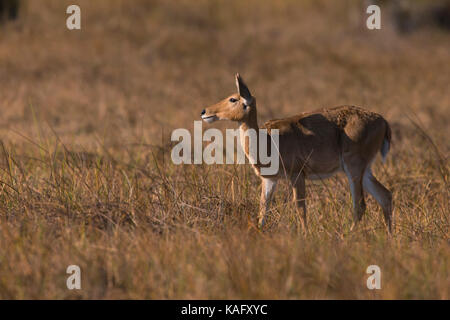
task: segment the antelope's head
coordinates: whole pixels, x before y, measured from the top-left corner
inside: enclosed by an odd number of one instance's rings
[[[217,103],[204,109],[201,114],[202,119],[206,122],[210,123],[219,120],[228,120],[240,122],[245,122],[252,118],[256,119],[256,100],[251,94],[248,88],[239,74],[235,75],[238,92],[233,94]]]

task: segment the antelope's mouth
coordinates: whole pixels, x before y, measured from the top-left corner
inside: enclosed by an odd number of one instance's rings
[[[210,123],[218,120],[218,117],[215,115],[202,115],[201,117],[205,122]]]

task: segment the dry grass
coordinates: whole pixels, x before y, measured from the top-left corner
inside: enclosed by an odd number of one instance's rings
[[[436,29],[423,29],[406,36],[398,35],[386,19],[382,31],[368,31],[364,26],[365,11],[354,1],[340,1],[339,8],[328,1],[125,1],[78,1],[82,9],[82,31],[67,31],[65,9],[72,1],[27,1],[20,20],[0,26],[0,140],[0,298],[277,298],[331,298],[346,299],[449,298],[450,278],[448,166],[450,124],[450,35]],[[258,202],[258,180],[249,166],[174,166],[170,159],[170,131],[179,127],[192,128],[202,108],[234,91],[233,73],[242,73],[258,99],[260,122],[325,106],[345,104],[360,105],[385,115],[393,127],[393,145],[386,164],[375,163],[374,174],[394,192],[396,236],[388,240],[379,207],[368,197],[368,210],[358,231],[350,232],[351,204],[347,183],[343,176],[308,185],[308,206],[311,235],[303,237],[286,183],[280,184],[265,232],[258,232],[253,225]],[[82,271],[82,291],[70,291],[65,287],[67,265],[78,264]],[[375,263],[382,269],[382,289],[371,291],[366,288],[366,268]]]

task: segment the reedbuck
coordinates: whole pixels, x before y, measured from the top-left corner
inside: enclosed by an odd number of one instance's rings
[[[258,224],[261,229],[278,179],[287,178],[292,183],[293,199],[299,212],[304,230],[307,231],[305,196],[305,179],[323,179],[331,176],[340,171],[344,171],[348,178],[353,202],[353,227],[360,221],[365,210],[364,190],[371,194],[383,209],[385,222],[390,233],[392,229],[392,194],[371,173],[371,164],[379,150],[384,160],[390,148],[391,132],[388,122],[380,115],[355,106],[341,106],[310,112],[306,112],[288,118],[271,120],[265,123],[263,128],[267,130],[269,140],[271,130],[278,129],[279,139],[278,151],[281,165],[275,175],[262,175],[261,170],[263,166],[259,160],[253,161],[253,168],[262,181],[262,186]],[[211,106],[204,109],[201,113],[202,119],[209,123],[219,120],[231,120],[239,123],[240,135],[240,143],[248,159],[250,141],[246,137],[246,131],[252,129],[258,131],[256,100],[238,73],[235,80],[238,92]],[[256,139],[262,139],[257,135]]]

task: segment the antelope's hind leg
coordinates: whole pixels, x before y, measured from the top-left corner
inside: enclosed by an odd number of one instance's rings
[[[352,196],[353,208],[353,217],[354,221],[351,230],[359,223],[366,209],[366,207],[363,188],[364,162],[357,157],[344,157],[343,162],[343,168],[348,178],[349,183]]]
[[[378,203],[382,208],[385,222],[388,229],[389,233],[392,233],[392,193],[379,182],[373,175],[371,171],[370,167],[365,170],[363,182],[364,189],[373,196]]]

